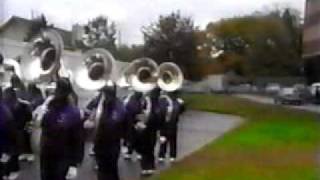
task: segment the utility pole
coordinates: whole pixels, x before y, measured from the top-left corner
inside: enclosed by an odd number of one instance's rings
[[[33,19],[37,18],[37,14],[36,10],[32,9],[31,10],[30,15],[31,13],[31,19]]]
[[[121,31],[119,29],[118,31],[118,47],[120,47],[122,43]]]

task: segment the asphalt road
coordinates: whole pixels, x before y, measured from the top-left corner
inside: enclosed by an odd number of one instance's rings
[[[194,111],[187,111],[182,117],[179,125],[178,142],[178,160],[180,160],[196,151],[213,140],[215,139],[239,125],[242,121],[241,118],[234,116],[224,115],[209,113]],[[126,161],[121,158],[119,160],[119,169],[122,180],[135,180],[140,179],[139,173],[140,169],[139,163],[136,161]],[[94,160],[87,155],[85,159],[83,164],[79,170],[79,175],[76,180],[96,180],[96,174],[93,168],[94,164]],[[22,172],[17,180],[40,180],[39,175],[39,164],[37,161],[31,164],[22,163]],[[157,164],[158,170],[162,170],[172,166],[168,163],[165,164]],[[88,148],[91,144],[87,144]]]
[[[242,98],[247,99],[255,102],[267,104],[274,104],[274,102],[273,98],[269,97],[262,96],[256,95],[238,94],[237,95],[233,95],[240,98]],[[318,113],[320,113],[320,107],[319,105],[309,104],[303,104],[305,105],[298,106],[294,106],[286,105],[286,107],[308,111]]]

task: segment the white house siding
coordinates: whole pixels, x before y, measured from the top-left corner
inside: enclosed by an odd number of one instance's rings
[[[4,56],[6,58],[14,58],[20,55],[20,56],[26,53],[27,51],[27,43],[14,41],[15,40],[0,38],[0,51]]]
[[[211,75],[201,81],[197,82],[187,81],[186,80],[183,86],[182,91],[186,92],[197,93],[204,93],[215,92],[220,93],[225,91],[227,87],[226,86],[226,76],[221,74],[222,75],[216,74],[218,75]]]
[[[26,32],[30,31],[29,30],[29,26],[22,23],[19,23],[15,25],[17,26],[9,26],[3,31],[0,34],[1,37],[0,38],[4,38],[19,41],[24,41],[24,40],[26,37]]]

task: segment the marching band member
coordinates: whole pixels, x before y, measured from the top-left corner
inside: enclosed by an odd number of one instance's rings
[[[36,85],[37,84],[31,83],[28,85],[27,92],[27,100],[30,104],[32,111],[33,111],[44,102],[44,98],[41,91]]]
[[[21,100],[26,100],[27,96],[27,92],[26,88],[24,84],[20,78],[15,72],[15,70],[12,71],[13,75],[11,77],[10,81],[11,85],[10,86],[16,91],[17,97],[18,98]]]
[[[17,142],[18,144],[16,154],[13,155],[8,163],[8,166],[7,173],[9,173],[9,179],[16,179],[19,175],[20,168],[18,159],[20,155],[32,154],[31,149],[30,136],[26,128],[28,123],[32,120],[32,113],[28,103],[22,100],[18,99],[16,91],[13,87],[10,87],[4,90],[4,100],[12,114],[13,114],[13,120],[15,127],[17,131]],[[28,160],[33,161],[33,157],[29,157],[30,159]]]
[[[75,178],[77,174],[77,170],[76,166],[81,162],[81,148],[82,142],[81,138],[82,128],[82,124],[80,116],[80,110],[71,103],[68,98],[72,90],[69,80],[65,78],[59,78],[56,84],[56,88],[52,99],[49,103],[46,112],[43,117],[41,127],[42,125],[41,146],[40,160],[41,180],[62,180]]]
[[[125,159],[130,159],[134,150],[136,150],[136,144],[137,132],[134,126],[137,122],[137,115],[141,113],[142,107],[142,98],[143,94],[140,92],[136,91],[131,94],[130,94],[125,98],[124,103],[126,108],[127,114],[127,119],[125,129],[124,141],[124,145],[127,147],[127,151],[124,156]],[[140,155],[138,155],[139,159]]]
[[[2,88],[0,88],[0,180],[3,180],[4,177],[8,178],[7,176],[9,175],[7,171],[9,164],[11,158],[17,154],[17,132],[16,127],[14,123],[13,117],[11,112],[7,106],[3,101],[2,96]]]
[[[97,108],[97,132],[94,145],[94,150],[97,163],[98,167],[98,180],[119,180],[118,167],[118,160],[120,152],[120,141],[123,134],[124,125],[126,118],[126,113],[125,108],[123,104],[116,96],[116,89],[115,85],[105,86],[102,90],[102,95]]]
[[[159,103],[160,89],[156,88],[151,91],[149,95],[144,98],[144,102],[143,107],[144,105],[144,113],[138,116],[138,122],[134,125],[137,130],[137,151],[142,155],[141,166],[142,172],[141,170],[141,175],[152,175],[155,170],[155,161],[154,152],[157,139],[157,132],[159,129],[161,123]]]
[[[167,95],[165,95],[161,96],[160,100],[162,105],[162,111],[164,115],[160,117],[164,118],[162,122],[163,123],[162,127],[160,131],[160,143],[161,143],[160,147],[159,158],[159,162],[164,162],[165,157],[167,152],[167,150],[170,146],[170,162],[174,162],[177,156],[177,134],[179,118],[180,114],[184,112],[184,103],[182,99],[178,98],[178,93],[179,92],[176,91],[172,92],[167,92]]]
[[[18,130],[19,140],[20,146],[18,147],[22,148],[18,151],[21,153],[18,158],[20,160],[25,160],[30,162],[34,162],[34,157],[31,146],[30,132],[28,127],[30,123],[32,120],[32,108],[29,101],[26,101],[28,95],[25,87],[23,83],[19,77],[15,74],[13,74],[11,78],[11,84],[10,88],[6,89],[5,91],[8,96],[7,101],[10,105],[14,118],[17,124]]]

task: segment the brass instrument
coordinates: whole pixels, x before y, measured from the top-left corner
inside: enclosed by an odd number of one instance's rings
[[[63,42],[61,37],[57,31],[51,29],[47,29],[42,31],[37,36],[31,43],[31,47],[30,54],[32,57],[30,61],[22,61],[21,64],[23,77],[25,81],[31,82],[35,82],[39,84],[39,86],[45,89],[50,88],[54,85],[53,83],[58,77],[58,73],[61,66],[60,62],[61,56],[63,49]],[[47,107],[51,100],[52,100],[53,96],[49,96],[44,103],[37,108],[33,113],[33,120],[31,125],[32,129],[31,140],[31,144],[33,151],[38,154],[40,153],[40,142],[42,130],[41,127],[42,118],[47,111]]]
[[[184,78],[183,74],[179,66],[174,63],[170,62],[164,62],[166,63],[162,63],[159,67],[159,74],[157,82],[158,86],[163,90],[167,92],[171,92],[181,88],[182,84],[183,84]]]
[[[125,71],[123,77],[128,84],[136,91],[137,91],[145,93],[150,91],[156,87],[157,83],[158,71],[158,67],[157,63],[153,60],[149,58],[140,58],[135,60],[128,66],[128,67]]]
[[[116,70],[115,65],[115,61],[111,53],[104,49],[99,48],[95,48],[90,50],[85,53],[81,61],[81,63],[74,73],[75,77],[75,84],[81,89],[88,91],[94,91],[102,89],[105,85],[113,85],[112,80],[114,73]],[[103,103],[106,97],[102,96],[99,101],[98,106],[94,112],[93,111],[92,119],[87,120],[88,122],[93,121],[97,127],[101,116],[103,112]]]
[[[81,89],[88,90],[98,90],[105,86],[110,80],[112,76],[112,74],[115,70],[115,61],[112,55],[109,51],[99,48],[95,48],[97,49],[92,49],[86,52],[83,57],[80,65],[76,70],[74,73],[76,85],[78,85]]]
[[[32,40],[30,53],[31,57],[31,61],[27,61],[25,60],[21,62],[21,67],[23,67],[22,72],[24,79],[28,81],[35,81],[40,83],[52,81],[56,79],[61,65],[60,60],[64,48],[63,45],[63,41],[60,35],[57,31],[51,29],[48,29],[41,31],[33,41]]]

